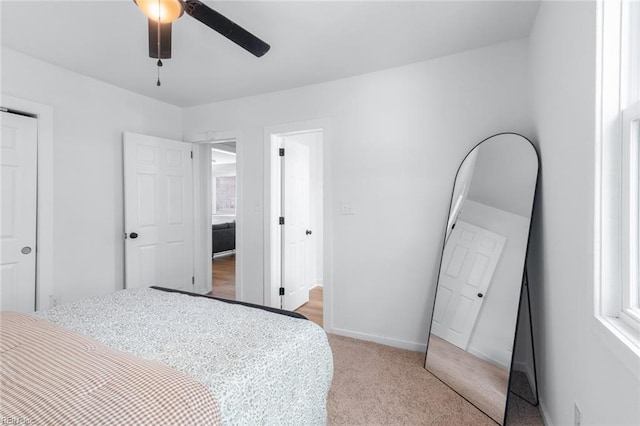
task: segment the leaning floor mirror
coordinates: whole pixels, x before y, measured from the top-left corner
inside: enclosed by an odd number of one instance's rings
[[[534,146],[525,137],[512,133],[502,133],[484,140],[471,150],[460,166],[456,175],[447,223],[428,341],[425,368],[500,425],[505,423],[517,325],[532,211],[538,172],[538,158]]]

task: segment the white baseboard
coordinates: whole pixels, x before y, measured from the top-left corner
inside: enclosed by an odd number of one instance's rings
[[[410,350],[418,352],[426,352],[426,344],[406,341],[358,332],[337,328],[332,328],[329,332],[338,335],[368,341],[398,348]]]
[[[542,398],[539,398],[539,411],[540,411],[543,423],[546,426],[553,426],[553,424],[550,420],[547,410],[543,401]]]
[[[225,257],[236,254],[236,250],[234,248],[233,250],[229,250],[215,253],[214,255],[213,253],[213,258]]]
[[[310,284],[308,288],[310,290],[316,287],[323,287],[323,282],[319,280],[316,280]]]

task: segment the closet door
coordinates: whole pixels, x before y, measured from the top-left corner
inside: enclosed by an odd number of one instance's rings
[[[35,310],[36,242],[37,149],[37,119],[7,112],[1,112],[0,163],[1,206],[0,233],[0,309],[21,312],[31,312]]]

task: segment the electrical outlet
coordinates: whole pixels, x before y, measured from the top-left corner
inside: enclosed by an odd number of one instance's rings
[[[581,413],[579,408],[577,404],[574,401],[574,422],[575,426],[581,426]]]

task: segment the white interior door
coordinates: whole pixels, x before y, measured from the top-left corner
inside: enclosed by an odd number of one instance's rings
[[[285,153],[283,163],[283,176],[284,180],[283,197],[285,223],[283,234],[282,256],[285,294],[283,308],[289,310],[294,310],[301,306],[309,301],[310,257],[310,239],[308,234],[310,219],[310,185],[310,175],[309,148],[303,144],[284,138],[284,144]]]
[[[505,237],[459,220],[455,225],[446,244],[444,251],[435,304],[431,332],[436,335],[463,349],[466,349],[482,304],[486,295],[496,266],[505,243]]]
[[[35,308],[36,244],[36,202],[37,168],[37,119],[6,112],[1,112],[0,160],[1,196],[0,241],[0,309],[21,312],[33,312]]]
[[[124,133],[124,181],[125,203],[125,288],[145,287],[154,285],[190,291],[194,290],[194,225],[192,144],[131,133]]]

